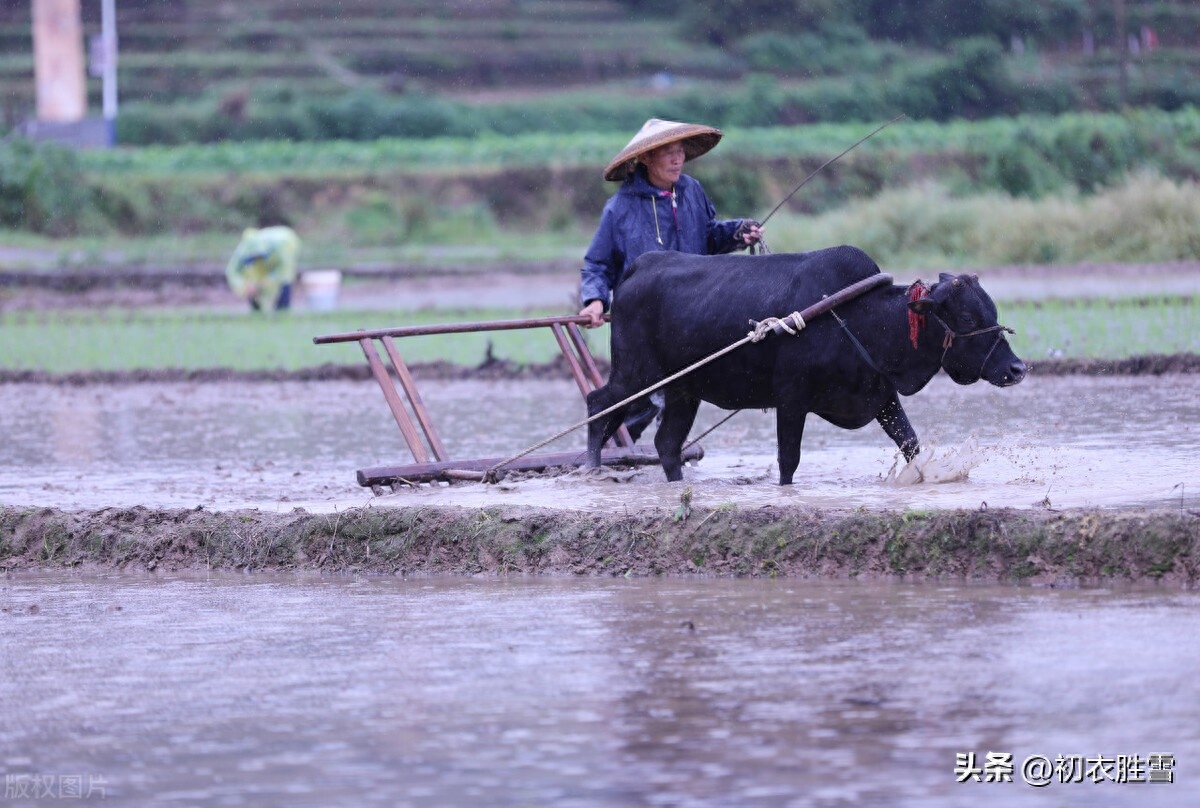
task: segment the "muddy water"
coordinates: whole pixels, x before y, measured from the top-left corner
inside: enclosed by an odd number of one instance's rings
[[[601,510],[677,505],[682,486],[664,483],[660,469],[649,467],[627,482],[578,475],[546,480],[510,481],[500,487],[471,483],[408,489],[378,497],[355,484],[355,470],[412,462],[377,387],[371,382],[86,385],[82,387],[0,384],[0,503],[91,509],[113,505],[328,510],[373,504],[518,504]],[[1032,377],[1014,388],[959,387],[942,376],[904,404],[926,447],[919,469],[904,470],[892,445],[876,425],[849,432],[810,418],[795,486],[776,486],[773,413],[744,411],[702,441],[706,459],[684,472],[696,505],[711,507],[731,502],[749,505],[780,503],[835,507],[935,508],[940,507],[1198,507],[1200,491],[1200,377]],[[583,404],[571,381],[427,382],[421,388],[452,458],[507,457],[584,418]],[[542,451],[573,451],[582,448],[586,436],[579,430]],[[724,412],[703,406],[694,435],[716,422]]]
[[[912,805],[1194,805],[1200,740],[1194,707],[1200,700],[1200,595],[1148,590],[1053,590],[849,582],[694,580],[417,579],[222,575],[202,579],[54,574],[10,575],[0,580],[0,660],[0,754],[10,798],[36,777],[58,789],[72,777],[110,804],[251,805]],[[1165,755],[1175,756],[1172,784],[1061,783],[1032,788],[1021,777],[1029,757]],[[956,755],[974,753],[981,768],[989,751],[1012,754],[1015,782],[956,782]]]

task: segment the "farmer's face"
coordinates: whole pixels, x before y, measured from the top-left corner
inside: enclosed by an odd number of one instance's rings
[[[656,148],[640,158],[641,162],[646,165],[649,179],[652,185],[664,189],[670,189],[680,176],[685,160],[685,153],[682,143],[676,142]]]

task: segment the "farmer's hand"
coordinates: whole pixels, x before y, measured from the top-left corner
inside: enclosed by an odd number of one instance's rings
[[[584,326],[587,328],[596,328],[603,324],[603,318],[604,310],[603,303],[597,299],[589,302],[578,314],[589,317],[590,322]]]
[[[762,240],[764,232],[762,226],[756,221],[748,219],[742,221],[735,233],[735,240],[740,242],[739,246],[751,246],[757,244]]]

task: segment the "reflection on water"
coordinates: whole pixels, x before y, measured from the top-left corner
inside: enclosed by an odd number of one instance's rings
[[[1051,590],[846,582],[691,580],[497,580],[217,576],[209,578],[91,577],[45,574],[0,578],[4,647],[0,680],[0,759],[9,782],[75,774],[102,783],[111,804],[264,805],[911,805],[1192,805],[1200,742],[1193,706],[1200,702],[1200,599],[1196,594],[1147,591]],[[1037,790],[1021,782],[1020,764],[1031,755],[1130,756],[1174,755],[1176,784],[1058,783]],[[1014,783],[955,783],[956,754],[1010,752],[1017,765]]]
[[[949,454],[973,446],[968,478],[898,487],[885,484],[898,453],[876,424],[848,432],[809,417],[795,487],[776,487],[774,413],[745,410],[702,440],[706,459],[686,472],[700,506],[734,501],[755,504],[809,504],[822,507],[1030,507],[1048,500],[1054,507],[1152,505],[1195,507],[1200,501],[1200,377],[1106,378],[1038,378],[1035,374],[1020,385],[1003,390],[979,384],[961,388],[942,376],[904,404],[929,454]],[[369,503],[373,495],[355,484],[355,470],[413,462],[374,382],[48,386],[0,384],[0,502],[75,508],[133,505],[334,509]],[[421,389],[451,458],[508,457],[584,418],[584,405],[572,381],[422,382]],[[631,484],[570,481],[530,482],[504,490],[478,484],[409,492],[377,501],[475,505],[500,503],[604,508],[639,505],[656,507],[680,494],[650,467]],[[581,429],[546,447],[544,451],[582,450],[586,436]],[[704,405],[693,435],[715,424],[726,413]]]

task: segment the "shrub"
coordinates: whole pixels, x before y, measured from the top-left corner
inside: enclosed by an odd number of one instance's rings
[[[990,193],[957,198],[938,183],[925,183],[885,192],[811,219],[788,214],[772,221],[771,245],[778,249],[810,249],[816,245],[852,243],[865,249],[884,267],[909,267],[924,271],[945,267],[1098,262],[1160,262],[1200,259],[1200,184],[1168,180],[1152,172],[1139,172],[1088,197],[1068,188],[1037,200]]]
[[[984,185],[997,187],[1011,195],[1036,198],[1061,188],[1066,184],[1065,179],[1052,163],[1039,151],[1031,141],[1018,135],[1014,140],[999,147],[989,154],[983,178]]]
[[[69,149],[52,144],[36,144],[23,138],[0,144],[0,224],[54,236],[74,234],[80,230],[91,201],[83,170],[75,153]]]
[[[1016,90],[1005,62],[1002,48],[994,40],[983,38],[960,40],[951,56],[903,73],[891,86],[889,93],[895,105],[912,116],[944,120],[956,117],[975,118],[1012,113],[1018,110]]]
[[[892,43],[869,40],[861,27],[852,23],[826,23],[815,29],[792,34],[776,30],[765,31],[746,36],[737,43],[736,50],[752,69],[787,74],[802,74],[812,76],[828,76],[879,70],[900,60],[902,50]]]

